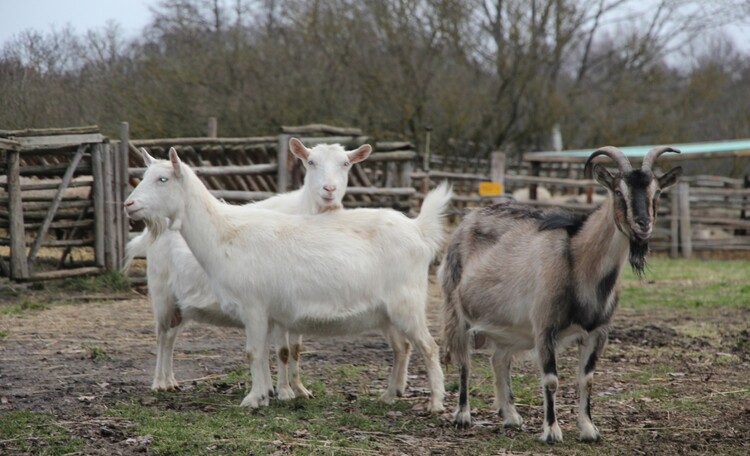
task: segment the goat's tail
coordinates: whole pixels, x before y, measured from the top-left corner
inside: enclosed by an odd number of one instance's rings
[[[134,258],[138,256],[146,256],[148,249],[154,240],[154,236],[149,233],[148,228],[145,228],[143,232],[129,241],[125,248],[124,256],[125,256],[123,265],[120,271],[124,274],[127,273]]]
[[[467,366],[470,360],[470,353],[469,326],[463,314],[458,295],[458,285],[460,281],[462,270],[462,263],[457,243],[452,243],[448,248],[438,272],[438,279],[441,285],[444,297],[443,316],[443,338],[445,347],[444,360],[447,365],[453,360],[460,366]]]
[[[416,219],[417,224],[422,233],[424,239],[429,245],[433,257],[439,252],[444,236],[444,229],[443,220],[447,207],[450,202],[453,195],[451,186],[447,182],[443,182],[426,195],[420,210],[420,214]]]

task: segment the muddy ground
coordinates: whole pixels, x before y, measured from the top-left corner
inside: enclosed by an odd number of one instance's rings
[[[723,453],[750,454],[750,407],[748,391],[750,360],[749,309],[724,309],[697,316],[677,315],[670,311],[620,309],[615,320],[610,344],[596,374],[594,400],[595,420],[608,444],[608,451],[623,454],[715,454],[717,450]],[[117,400],[135,395],[148,395],[155,359],[155,342],[148,298],[138,292],[92,293],[36,291],[26,288],[8,293],[0,292],[1,306],[27,298],[50,305],[44,310],[0,316],[0,387],[0,413],[23,409],[54,414],[58,425],[86,441],[85,454],[143,454],[149,451],[133,432],[131,423],[108,416],[105,409]],[[222,376],[242,362],[243,336],[240,331],[190,324],[177,341],[175,371],[183,386],[199,383]],[[323,367],[337,362],[382,365],[391,357],[383,339],[377,332],[354,338],[307,339],[303,370],[307,379],[320,377]],[[462,446],[455,442],[468,442],[488,431],[538,433],[542,417],[542,407],[518,404],[527,426],[522,430],[502,430],[498,418],[488,410],[474,410],[475,427],[466,431],[453,430],[449,413],[444,414],[444,426],[421,438],[420,453],[450,454]],[[567,350],[561,357],[561,388],[559,396],[559,414],[567,438],[574,440],[576,395],[574,381],[575,351]],[[433,283],[430,310],[433,334],[438,335],[440,298]],[[420,361],[414,357],[410,386],[418,392],[425,387]],[[529,361],[514,364],[514,371],[534,375],[535,368]],[[15,443],[0,437],[0,454],[14,454]],[[706,334],[685,328],[696,318],[703,320],[695,327],[719,328]],[[413,454],[414,446],[399,447],[398,441],[391,442],[394,453]],[[382,387],[386,378],[353,379]],[[456,405],[456,393],[449,391],[446,401],[448,411]],[[553,447],[541,445],[530,453],[558,452]],[[666,393],[662,396],[644,392],[658,384]],[[455,369],[447,371],[446,381],[455,381]],[[3,282],[0,288],[7,290],[18,286]],[[654,374],[642,374],[657,365]],[[382,368],[364,371],[379,374]],[[474,383],[491,380],[474,378]]]

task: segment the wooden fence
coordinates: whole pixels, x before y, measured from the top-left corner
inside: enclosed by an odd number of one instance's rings
[[[454,221],[472,207],[495,203],[517,189],[545,187],[554,197],[533,199],[527,203],[541,207],[561,207],[575,211],[591,211],[604,190],[592,180],[583,180],[581,167],[574,163],[554,163],[506,170],[503,153],[492,153],[490,160],[419,155],[410,143],[374,141],[357,129],[316,125],[283,128],[278,136],[243,138],[215,138],[216,122],[211,122],[212,137],[189,138],[129,139],[128,123],[122,123],[118,140],[110,141],[95,127],[48,130],[0,131],[0,166],[7,181],[0,183],[0,273],[16,280],[39,280],[119,270],[131,228],[122,210],[122,203],[144,170],[138,147],[146,147],[153,156],[165,158],[169,147],[175,147],[184,161],[192,166],[214,195],[236,204],[258,200],[302,186],[303,165],[287,151],[290,136],[298,137],[308,146],[324,143],[340,143],[351,150],[368,141],[375,148],[369,159],[352,168],[344,204],[348,207],[389,207],[412,213],[428,189],[447,179],[454,185]],[[750,192],[748,181],[711,176],[683,177],[678,185],[664,193],[652,248],[689,256],[695,251],[720,250],[750,250],[748,207]],[[504,196],[479,196],[480,182],[497,181],[504,183]],[[88,254],[75,255],[82,250]]]

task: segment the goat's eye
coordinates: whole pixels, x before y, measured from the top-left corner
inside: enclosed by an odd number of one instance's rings
[[[622,192],[619,190],[615,190],[614,192],[615,196],[620,197],[622,197]]]
[[[314,166],[315,164],[316,163],[312,160],[310,160],[306,163],[310,166]]]
[[[343,164],[344,167],[346,167],[350,166],[350,162],[346,161]]]
[[[168,181],[168,178],[166,177],[159,177],[159,182],[164,183]]]

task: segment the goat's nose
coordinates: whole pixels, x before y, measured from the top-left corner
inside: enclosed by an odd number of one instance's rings
[[[134,201],[132,200],[127,200],[123,203],[124,205],[124,207],[128,207],[134,204]]]
[[[649,226],[649,220],[647,219],[640,219],[636,221],[636,223],[640,229],[644,231],[648,230]]]
[[[324,184],[323,189],[328,192],[333,192],[336,190],[336,186],[334,185],[325,185]]]

